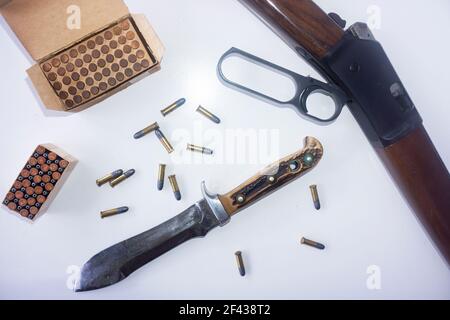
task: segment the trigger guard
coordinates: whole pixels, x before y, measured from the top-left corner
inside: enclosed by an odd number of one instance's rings
[[[324,88],[324,84],[315,84],[307,87],[304,90],[301,94],[298,107],[300,112],[306,117],[315,122],[319,122],[321,124],[327,124],[333,122],[338,118],[341,113],[344,106],[343,102],[339,101],[338,94],[329,90],[332,88]],[[310,114],[307,105],[307,101],[310,95],[314,93],[320,93],[331,98],[334,103],[334,111],[333,115],[329,118],[324,119],[314,116]]]

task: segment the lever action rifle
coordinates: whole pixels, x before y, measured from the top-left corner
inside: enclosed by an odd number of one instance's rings
[[[366,24],[357,23],[344,31],[346,22],[335,13],[327,14],[311,0],[239,0],[264,21],[292,48],[309,63],[331,84],[341,89],[348,97],[347,105],[400,190],[450,266],[450,178],[449,173],[422,124],[422,119],[381,46],[376,40]],[[277,70],[277,66],[269,65]]]

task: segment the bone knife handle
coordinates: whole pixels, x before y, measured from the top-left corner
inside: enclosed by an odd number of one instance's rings
[[[266,196],[277,190],[313,169],[321,159],[323,154],[323,148],[320,142],[316,139],[312,137],[306,137],[304,141],[304,148],[297,152],[282,159],[266,168],[236,188],[226,194],[219,196],[219,199],[224,207],[226,212],[231,216],[235,214]]]

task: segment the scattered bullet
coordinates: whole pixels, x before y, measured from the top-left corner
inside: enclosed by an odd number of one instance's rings
[[[135,170],[133,169],[130,170],[124,173],[118,177],[113,180],[112,180],[109,182],[111,187],[113,187],[113,188],[122,182],[129,178],[135,174]]]
[[[172,187],[173,192],[176,199],[176,200],[180,201],[182,197],[179,188],[175,175],[172,175],[168,177],[168,178]]]
[[[97,180],[96,179],[96,183],[99,187],[117,178],[123,174],[123,170],[120,169],[113,172]]]
[[[303,237],[301,240],[301,244],[307,245],[315,248],[320,250],[324,250],[325,248],[325,246],[323,244],[307,239]]]
[[[197,152],[205,154],[211,155],[213,154],[213,150],[209,149],[210,148],[201,147],[190,144],[187,145],[187,150],[190,151]]]
[[[164,164],[160,164],[159,167],[158,175],[157,188],[159,191],[163,190],[164,184],[165,173],[166,165]]]
[[[201,106],[200,105],[197,109],[197,113],[198,112],[203,115],[210,120],[217,124],[220,124],[221,120],[215,115],[213,113],[206,109]]]
[[[187,99],[181,98],[183,99],[180,99],[169,106],[162,110],[161,111],[161,112],[164,117],[166,116],[180,107],[185,104],[186,100]]]
[[[311,185],[310,188],[313,200],[314,205],[317,210],[320,210],[321,206],[319,197],[317,189],[317,185]]]
[[[134,135],[134,139],[139,139],[152,132],[160,128],[157,122],[156,122],[138,132]]]
[[[158,130],[155,130],[155,133],[169,154],[173,152],[174,150],[172,146],[168,140],[164,135],[160,129],[156,129]]]
[[[238,267],[239,272],[242,277],[244,277],[246,273],[241,251],[237,251],[235,254],[236,259]]]
[[[117,208],[109,210],[103,211],[100,213],[102,219],[113,216],[125,213],[129,211],[129,208],[127,207],[119,207],[121,208]]]

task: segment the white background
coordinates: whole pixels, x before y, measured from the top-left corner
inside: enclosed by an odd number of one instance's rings
[[[130,12],[146,14],[167,48],[161,71],[96,106],[78,114],[68,115],[43,111],[27,81],[25,71],[32,63],[15,40],[2,18],[0,33],[2,70],[0,80],[0,148],[1,152],[0,191],[5,194],[33,149],[39,143],[52,142],[78,158],[80,162],[47,214],[34,224],[27,224],[2,208],[0,214],[0,298],[123,299],[277,299],[354,298],[371,299],[450,298],[450,272],[397,190],[349,112],[345,110],[337,122],[327,127],[319,127],[300,118],[290,109],[282,110],[224,87],[217,79],[215,69],[219,57],[233,45],[303,74],[316,74],[274,34],[236,1],[212,0],[128,1]],[[205,130],[213,129],[225,134],[226,129],[279,129],[279,154],[287,155],[301,148],[303,136],[312,135],[321,140],[325,148],[325,158],[314,171],[235,217],[228,226],[214,230],[204,239],[191,241],[147,265],[119,284],[96,292],[76,294],[67,289],[67,268],[72,265],[81,265],[100,250],[167,220],[201,197],[199,184],[204,179],[214,192],[224,193],[255,173],[262,165],[254,164],[197,165],[188,163],[174,164],[155,137],[134,141],[131,134],[153,121],[159,121],[168,137],[181,128],[191,133],[200,122]],[[447,0],[424,1],[323,1],[317,1],[325,10],[338,12],[351,23],[368,20],[367,7],[377,4],[382,10],[381,29],[374,31],[376,37],[381,41],[422,115],[427,129],[447,166],[450,166],[449,130],[450,108],[450,67],[448,62],[450,19],[450,4]],[[167,186],[162,193],[156,192],[156,171],[159,162],[169,163],[168,171],[177,173],[184,200],[177,203]],[[106,186],[100,189],[95,184],[95,179],[114,168],[137,169],[136,176],[113,190]],[[158,110],[180,97],[186,97],[189,103],[163,121]],[[381,290],[367,290],[367,267],[377,265],[381,270]],[[224,120],[219,127],[193,112],[200,102],[215,112]],[[131,210],[128,214],[101,221],[99,210],[128,204]],[[313,210],[308,185],[318,183],[323,206],[320,212]],[[236,267],[233,253],[242,249],[248,272],[247,278],[240,278]],[[326,251],[318,251],[298,244],[302,235],[327,244]],[[185,141],[174,139],[177,154],[184,153]],[[221,157],[218,141],[205,141],[219,150],[215,157]]]

